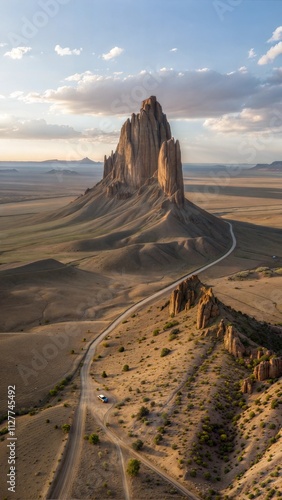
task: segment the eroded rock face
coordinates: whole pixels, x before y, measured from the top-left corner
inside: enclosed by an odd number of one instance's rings
[[[160,150],[158,162],[158,182],[165,193],[169,196],[174,196],[174,199],[178,205],[182,205],[184,202],[184,190],[182,170],[181,155],[179,141],[175,141],[173,138],[163,143]]]
[[[263,361],[258,364],[254,369],[254,374],[255,378],[259,381],[263,381],[267,379],[272,379],[279,378],[282,374],[282,358],[273,358],[268,361]]]
[[[241,390],[243,394],[252,394],[253,386],[253,381],[249,378],[247,378],[243,380],[241,386]]]
[[[178,285],[177,288],[172,291],[170,298],[169,311],[170,315],[175,315],[184,310],[189,310],[195,303],[197,295],[198,295],[197,290],[201,285],[201,283],[197,276],[192,276],[192,277],[185,280]]]
[[[155,96],[151,96],[148,100],[143,101],[140,113],[132,115],[124,124],[122,128],[119,142],[116,151],[104,159],[104,179],[107,178],[114,182],[119,182],[128,186],[133,189],[138,189],[145,184],[151,177],[156,176],[161,187],[168,196],[174,196],[173,200],[180,206],[184,201],[184,195],[183,180],[180,149],[179,142],[171,138],[171,133],[170,126],[160,104],[158,102]]]
[[[246,350],[239,337],[238,333],[232,325],[229,325],[226,329],[225,335],[224,338],[224,345],[227,351],[235,357],[237,358],[241,358],[245,355]]]
[[[204,293],[200,299],[198,304],[197,319],[197,328],[200,329],[207,327],[211,319],[214,319],[219,316],[219,307],[216,299],[213,294],[211,287]]]

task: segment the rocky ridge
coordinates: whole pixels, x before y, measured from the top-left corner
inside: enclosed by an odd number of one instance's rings
[[[118,145],[116,151],[111,153],[109,157],[105,156],[104,163],[104,173],[103,178],[108,180],[108,196],[117,195],[121,192],[130,194],[133,190],[137,190],[148,183],[151,178],[156,178],[163,192],[179,206],[184,204],[184,192],[180,146],[178,141],[172,139],[170,126],[162,109],[155,96],[151,97],[143,101],[140,113],[131,115],[131,119],[127,119],[122,128]]]
[[[170,315],[174,316],[184,310],[188,310],[197,305],[197,329],[202,330],[204,335],[213,335],[218,339],[223,341],[225,349],[241,363],[252,369],[252,377],[245,379],[242,384],[242,391],[246,393],[252,393],[253,380],[262,381],[269,379],[275,379],[282,376],[282,357],[279,357],[263,340],[263,335],[260,344],[252,340],[252,328],[258,333],[260,328],[266,326],[253,319],[249,318],[249,323],[250,337],[240,330],[240,324],[237,325],[236,311],[230,310],[215,297],[211,288],[201,283],[198,277],[194,275],[180,283],[171,294],[169,306]],[[277,327],[272,327],[272,325],[268,325],[270,335],[279,338],[282,346],[281,331],[277,331]],[[232,316],[232,324],[230,321],[230,312]]]

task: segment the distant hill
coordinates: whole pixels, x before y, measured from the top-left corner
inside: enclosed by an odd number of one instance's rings
[[[56,174],[69,175],[78,175],[78,172],[66,169],[53,169],[45,173],[50,174]]]
[[[65,165],[74,164],[95,164],[100,165],[101,163],[102,162],[92,160],[87,157],[84,158],[80,160],[70,160],[72,161],[64,160],[53,159],[49,160],[45,160],[39,163],[46,164],[67,164]]]
[[[275,161],[270,164],[258,164],[250,169],[251,170],[262,170],[275,171],[282,172],[282,161]]]
[[[0,174],[3,173],[1,174],[6,173],[18,173],[20,172],[16,169],[11,169],[7,168],[9,169],[0,169]]]

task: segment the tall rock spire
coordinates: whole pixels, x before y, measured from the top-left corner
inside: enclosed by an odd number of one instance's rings
[[[180,145],[178,139],[176,142],[173,138],[163,143],[160,150],[158,162],[158,182],[165,193],[169,196],[174,195],[178,205],[182,205],[184,202],[184,190],[182,169]]]
[[[104,166],[104,178],[108,178],[114,183],[123,184],[133,189],[137,189],[144,185],[148,179],[154,176],[158,177],[160,185],[166,194],[170,196],[180,190],[181,194],[178,197],[178,202],[184,199],[182,171],[180,149],[178,141],[175,143],[171,136],[170,126],[160,104],[158,102],[155,96],[151,97],[143,101],[140,113],[132,115],[124,124],[122,128],[119,142],[116,150],[109,158],[105,157]]]

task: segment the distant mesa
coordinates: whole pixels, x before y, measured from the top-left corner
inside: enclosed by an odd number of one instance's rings
[[[282,172],[282,161],[275,161],[270,164],[258,164],[250,169],[251,170],[262,170],[273,171]]]
[[[98,161],[94,161],[87,157],[84,158],[80,160],[59,160],[57,159],[45,160],[40,163],[45,164],[67,164],[65,165],[72,164],[92,164],[99,165],[102,163]]]
[[[65,175],[69,176],[74,175],[78,175],[78,172],[72,170],[64,169],[53,169],[46,172],[48,174]]]
[[[162,109],[155,96],[143,101],[140,113],[134,114],[126,121],[121,130],[120,139],[116,151],[104,159],[104,179],[107,179],[109,195],[124,193],[128,195],[146,184],[152,179],[156,178],[164,193],[173,199],[180,207],[184,202],[184,191],[180,147],[179,142],[172,139],[170,126]]]

